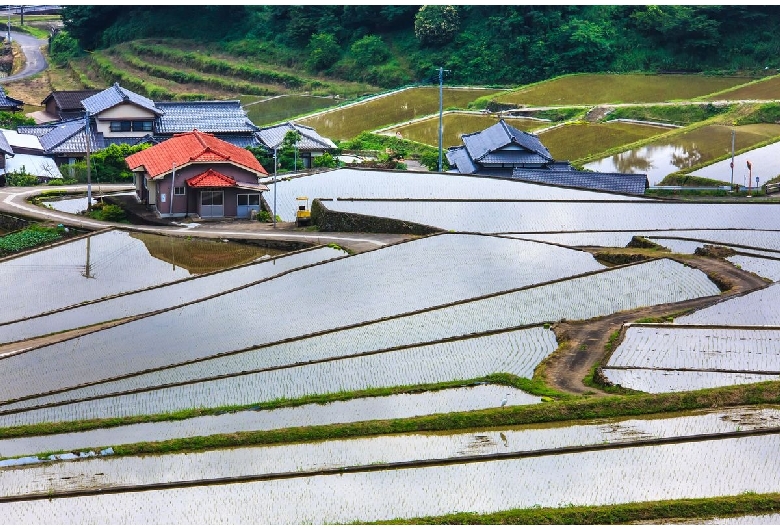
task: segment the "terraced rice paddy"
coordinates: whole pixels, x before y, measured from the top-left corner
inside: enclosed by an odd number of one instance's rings
[[[696,98],[751,82],[751,78],[738,78],[679,75],[591,74],[580,74],[571,76],[565,76],[502,94],[496,98],[497,102],[536,106],[585,105],[604,103],[647,103]]]
[[[562,126],[539,132],[539,138],[555,159],[573,161],[588,158],[617,147],[653,137],[670,131],[671,127],[623,122],[609,122],[605,123],[586,123],[566,124]],[[630,174],[635,171],[625,171]]]
[[[613,504],[651,500],[732,495],[748,490],[759,493],[772,491],[780,460],[780,434],[740,438],[614,449],[528,458],[521,457],[481,462],[367,472],[325,474],[280,480],[260,480],[205,486],[179,487],[127,493],[6,503],[0,505],[0,513],[8,524],[38,524],[53,522],[77,524],[122,523],[188,524],[235,523],[317,524],[387,519],[468,511],[483,513],[503,510],[515,507]],[[605,481],[603,469],[609,469],[612,479]]]
[[[740,150],[780,136],[780,125],[770,124],[748,125],[750,126],[731,127],[724,125],[709,125],[671,136],[650,144],[583,165],[587,169],[603,172],[646,173],[651,186],[658,185],[667,175],[702,165],[706,165],[731,153],[731,140],[732,130],[736,129],[736,149]],[[747,166],[735,166],[734,184],[746,185]],[[767,164],[761,169],[763,178],[770,178],[774,176]],[[716,179],[730,182],[730,169],[725,173],[720,165],[721,178]]]
[[[772,144],[745,152],[734,156],[734,171],[732,176],[730,155],[727,159],[706,166],[691,172],[691,175],[721,181],[725,183],[733,183],[742,186],[748,187],[748,177],[752,175],[753,179],[750,183],[750,187],[756,187],[755,177],[759,178],[759,186],[780,173],[780,142]],[[752,166],[752,172],[746,167],[749,160]]]
[[[294,221],[297,208],[296,197],[303,196],[336,201],[353,198],[372,199],[414,200],[419,199],[439,200],[460,199],[475,201],[489,199],[501,200],[580,201],[613,201],[630,200],[641,201],[646,199],[612,194],[552,187],[493,177],[482,177],[445,173],[418,174],[406,172],[380,172],[351,169],[341,169],[333,171],[278,181],[275,185],[272,178],[264,181],[269,187],[268,197],[276,197],[277,213],[284,221]],[[328,202],[328,209],[333,204]]]
[[[301,124],[313,127],[318,133],[335,141],[351,139],[362,132],[374,130],[436,113],[439,109],[439,88],[432,86],[405,89],[332,110],[319,113],[298,120]],[[467,88],[445,88],[443,92],[443,108],[464,108],[472,101],[481,97],[500,92],[496,90]]]
[[[642,232],[650,230],[753,229],[778,230],[780,222],[769,213],[774,206],[767,204],[743,204],[668,203],[649,201],[579,203],[575,201],[537,202],[526,201],[506,202],[451,201],[350,201],[340,200],[324,204],[330,210],[404,220],[448,230],[468,232],[493,233],[561,232],[582,231],[631,231]]]
[[[727,326],[770,326],[777,325],[780,319],[780,284],[773,284],[765,288],[737,297],[732,298],[697,311],[685,316],[677,318],[675,322],[681,324]]]
[[[242,98],[242,105],[252,123],[261,127],[292,119],[302,115],[337,105],[339,101],[332,98],[324,97],[296,95],[285,95],[268,98]]]
[[[498,115],[488,115],[480,113],[453,112],[449,111],[442,116],[442,143],[444,148],[462,145],[461,136],[481,131],[497,123],[500,119]],[[439,116],[435,116],[380,130],[382,134],[399,135],[401,138],[433,146],[438,146],[439,129]],[[541,120],[514,118],[504,118],[506,123],[520,130],[528,132],[549,126],[550,122]]]
[[[30,466],[5,470],[0,477],[0,493],[4,497],[47,492],[52,486],[61,491],[72,491],[86,488],[143,485],[269,474],[312,472],[358,466],[367,466],[380,462],[387,464],[496,455],[597,445],[732,433],[738,428],[747,431],[780,427],[780,415],[776,409],[732,409],[714,413],[689,416],[565,425],[555,423],[543,429],[510,427],[501,429],[460,433],[439,433],[387,436],[361,440],[339,440],[280,447],[259,447],[155,456],[115,458],[92,458],[59,462],[46,466],[45,481],[39,480],[40,470]],[[444,391],[451,394],[479,392],[478,388]]]

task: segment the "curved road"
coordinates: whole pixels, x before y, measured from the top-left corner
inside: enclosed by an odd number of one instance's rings
[[[374,249],[408,239],[413,236],[399,234],[310,232],[294,229],[294,223],[277,223],[276,229],[270,224],[246,221],[237,221],[196,223],[165,226],[144,226],[121,224],[99,221],[76,215],[37,206],[27,202],[28,198],[45,190],[57,189],[78,192],[86,192],[86,185],[77,185],[53,188],[49,186],[27,187],[10,187],[0,188],[0,212],[25,218],[49,221],[87,230],[100,230],[108,227],[170,235],[184,235],[196,237],[294,241],[299,241],[314,244],[326,244],[335,243],[356,253]],[[134,187],[126,185],[103,185],[93,187],[93,197],[106,193],[132,191]]]
[[[8,77],[0,78],[0,83],[4,83],[14,81],[35,75],[45,70],[48,65],[40,48],[48,43],[46,39],[39,39],[23,33],[11,32],[11,39],[20,45],[22,51],[25,56],[25,64],[23,69],[19,72]]]

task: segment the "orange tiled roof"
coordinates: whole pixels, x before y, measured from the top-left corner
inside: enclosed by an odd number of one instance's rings
[[[170,173],[174,166],[179,167],[193,163],[224,162],[232,163],[259,174],[268,175],[267,171],[248,150],[219,139],[210,134],[195,130],[191,132],[178,134],[169,139],[126,158],[127,166],[134,171],[142,166],[152,179]]]
[[[226,187],[235,187],[237,183],[233,178],[222,174],[212,169],[208,169],[207,171],[196,176],[186,180],[187,185],[194,188],[217,187],[221,188]]]

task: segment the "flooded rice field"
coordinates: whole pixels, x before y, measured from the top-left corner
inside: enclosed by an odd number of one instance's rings
[[[534,367],[556,349],[557,343],[552,331],[537,328],[385,352],[374,353],[316,363],[277,367],[272,369],[178,385],[59,405],[52,405],[27,411],[11,411],[6,415],[0,415],[0,425],[5,426],[170,413],[176,411],[235,405],[246,406],[288,398],[293,399],[311,395],[322,395],[361,390],[368,388],[382,388],[467,380],[486,376],[493,373],[508,373],[530,378]],[[530,402],[538,402],[539,398],[529,396]]]
[[[86,193],[84,196],[78,197],[70,197],[58,199],[54,199],[47,201],[41,202],[42,206],[62,212],[76,214],[81,213],[87,210],[88,203]],[[93,194],[92,201],[92,205],[97,204],[100,200],[100,198]],[[134,195],[133,191],[128,193],[122,193],[110,194],[106,196],[121,195]]]
[[[629,144],[668,132],[673,128],[664,126],[613,121],[605,123],[583,123],[569,124],[539,132],[539,138],[555,159],[573,161],[593,156],[623,145]],[[625,173],[634,173],[633,170]]]
[[[146,441],[150,442],[222,434],[377,420],[386,420],[499,407],[505,396],[509,406],[538,403],[541,399],[511,387],[485,384],[460,388],[453,388],[436,391],[352,399],[321,404],[313,404],[256,411],[249,410],[216,415],[205,415],[183,420],[135,424],[78,432],[19,438],[0,439],[0,454],[4,457],[75,450],[88,447],[107,447]]]
[[[328,247],[288,254],[283,256],[229,269],[221,272],[184,278],[179,282],[151,287],[145,290],[117,296],[103,300],[93,300],[79,306],[29,318],[25,320],[7,324],[0,323],[0,343],[18,341],[57,332],[79,328],[118,319],[133,317],[206,298],[274,276],[296,268],[345,256],[343,251]],[[237,245],[226,245],[220,242],[224,250],[232,253]],[[247,246],[256,252],[260,248]],[[270,250],[274,255],[280,251]]]
[[[469,432],[413,434],[277,446],[252,447],[168,455],[112,458],[91,458],[4,469],[0,476],[0,495],[7,497],[55,491],[60,492],[120,486],[144,485],[270,474],[312,472],[348,467],[473,457],[566,448],[706,435],[780,427],[780,414],[776,408],[739,408],[689,416],[592,422],[577,424],[552,424]],[[452,390],[452,394],[468,392],[473,390]]]
[[[682,324],[726,326],[772,326],[780,324],[780,284],[772,284],[767,287],[750,293],[725,300],[721,302],[675,319],[675,323]]]
[[[667,175],[709,162],[731,153],[732,137],[732,130],[736,130],[735,147],[738,151],[780,135],[780,125],[772,124],[753,125],[733,127],[722,125],[709,125],[663,139],[653,143],[596,161],[585,164],[586,169],[602,172],[645,173],[651,186],[658,185]],[[743,173],[747,175],[747,166],[735,166],[735,184],[742,184]],[[723,182],[730,182],[730,169],[722,175]],[[770,172],[767,168],[764,178],[771,178]],[[711,172],[707,178],[715,178]]]
[[[731,183],[746,187],[756,187],[755,177],[759,178],[759,186],[780,173],[780,142],[772,144],[745,152],[734,156],[734,170],[732,175],[730,155],[727,159],[706,166],[691,172],[691,175],[721,181],[725,183]],[[752,172],[747,166],[748,160],[751,164]],[[752,181],[748,184],[749,176],[752,176]]]
[[[708,229],[725,230],[737,228],[775,230],[780,229],[780,220],[769,214],[774,205],[755,203],[711,204],[697,203],[667,203],[651,201],[605,203],[601,202],[583,203],[571,201],[539,202],[522,201],[514,202],[442,201],[350,201],[341,200],[325,203],[328,210],[399,219],[437,227],[441,229],[466,232],[495,233],[601,231],[691,230]]]
[[[694,98],[703,96],[747,83],[754,79],[745,77],[726,77],[683,75],[600,74],[581,74],[562,77],[502,94],[495,99],[499,102],[538,106],[581,105],[618,102],[625,103],[649,103]]]
[[[419,310],[583,273],[603,269],[590,254],[549,245],[501,238],[459,234],[441,234],[404,243],[295,271],[266,282],[80,337],[4,359],[5,366],[19,377],[37,372],[36,364],[45,358],[55,363],[45,376],[35,375],[41,391],[61,388],[66,379],[74,385],[170,364],[202,358],[215,354]],[[469,250],[471,272],[454,266]],[[268,311],[266,300],[289,300],[272,312]],[[210,325],[214,314],[220,315],[220,333],[215,333]],[[0,400],[10,399],[15,393],[10,386],[0,391]],[[23,384],[15,388],[27,395],[36,391]],[[112,359],[105,363],[97,362],[97,358]],[[312,298],[309,293],[317,291],[319,296]],[[416,274],[408,273],[411,266]]]
[[[682,392],[737,385],[743,385],[780,380],[780,375],[729,372],[685,371],[654,369],[613,369],[605,368],[603,372],[607,379],[614,384],[618,384],[624,387],[652,394],[675,392]]]
[[[780,374],[780,329],[754,328],[691,328],[678,325],[664,326],[651,326],[631,325],[626,330],[625,337],[607,362],[607,368],[637,368],[707,370],[739,372],[770,372]]]
[[[301,95],[284,95],[264,99],[252,98],[242,98],[242,106],[251,122],[259,126],[266,126],[292,119],[305,114],[338,105],[340,101],[330,97],[307,96]]]
[[[763,278],[769,279],[774,282],[780,281],[780,260],[776,259],[767,259],[748,256],[737,255],[727,258],[727,260],[744,270],[752,272]]]
[[[8,298],[3,310],[5,323],[85,302],[193,277],[188,267],[196,271],[204,270],[197,265],[202,262],[212,262],[206,270],[218,267],[224,268],[265,258],[281,252],[256,246],[219,241],[170,237],[148,234],[141,235],[117,230],[87,236],[0,263],[0,287]],[[31,297],[32,292],[45,293],[45,296]],[[0,342],[6,342],[2,330],[0,326]]]
[[[365,339],[357,345],[370,346],[375,340],[381,345],[394,335],[403,337],[416,328],[426,329],[424,336],[457,337],[470,332],[476,333],[567,319],[580,320],[613,313],[621,310],[717,294],[719,290],[699,271],[668,260],[657,260],[652,262],[607,270],[601,273],[486,297],[466,303],[452,305],[360,327],[347,336],[364,332]],[[9,377],[3,392],[5,400],[54,391],[192,360],[195,354],[174,345],[151,347],[153,354],[146,354],[145,346],[124,354],[115,347],[108,357],[115,360],[111,363],[96,363],[97,358],[106,357],[104,343],[121,344],[129,339],[115,340],[116,332],[124,325],[80,338],[72,346],[65,342],[4,359],[5,367],[22,376],[44,363],[53,367],[44,374],[38,374],[35,382],[20,385]],[[70,397],[77,399],[97,395],[114,385],[118,391],[150,384],[164,384],[176,379],[176,370],[139,375],[136,381],[106,383],[74,391]],[[293,355],[308,348],[275,347],[255,353],[249,350],[246,360],[260,366],[273,366],[267,361],[254,361],[267,353],[271,359],[279,359],[279,354],[291,350],[293,357],[287,355],[280,364],[293,364],[301,358]],[[451,345],[437,343],[415,349],[417,354],[435,353],[438,346],[444,351],[457,351],[459,340]],[[154,333],[155,326],[148,326],[143,332],[129,327],[132,336]],[[22,401],[21,405],[58,401],[56,395],[35,401]],[[168,391],[169,399],[177,399],[185,391],[181,388]],[[531,338],[529,351],[545,347],[539,340]],[[649,276],[669,287],[663,290],[655,289],[655,283],[646,281]],[[293,381],[294,391],[300,394],[300,385],[309,385],[305,379]],[[201,358],[206,357],[205,340],[199,339]],[[242,353],[235,357],[238,367],[246,368]],[[182,335],[187,338],[197,332],[187,325]],[[206,362],[202,377],[208,377],[213,369]],[[422,363],[437,363],[439,354]],[[242,388],[232,388],[226,392],[244,392]],[[292,374],[306,374],[301,370],[286,372]],[[249,387],[247,399],[256,394]],[[323,344],[328,344],[330,337],[324,337]],[[50,419],[55,412],[44,412]],[[479,362],[472,356],[469,362]],[[190,370],[201,368],[194,364]],[[476,377],[488,374],[480,372]]]
[[[497,123],[501,119],[499,115],[492,114],[457,112],[449,111],[442,116],[442,144],[444,149],[462,145],[461,136],[481,131]],[[382,130],[383,134],[395,135],[401,138],[433,146],[438,146],[439,136],[439,115]],[[543,120],[524,118],[503,118],[506,123],[522,131],[530,132],[534,130],[549,126],[550,122]]]
[[[295,197],[306,196],[310,199],[330,199],[325,207],[337,209],[335,203],[341,200],[353,198],[368,199],[418,199],[443,200],[452,199],[479,200],[494,199],[498,200],[593,201],[648,201],[638,197],[552,187],[500,178],[472,176],[448,173],[379,172],[350,169],[341,169],[329,172],[320,173],[273,183],[272,179],[266,179],[265,183],[269,186],[268,198],[276,195],[277,213],[284,221],[294,221],[298,205]]]
[[[302,524],[345,523],[463,512],[487,513],[515,508],[603,505],[670,499],[695,498],[734,495],[747,491],[762,493],[776,491],[775,478],[780,470],[780,434],[616,449],[605,448],[588,452],[381,471],[319,475],[297,478],[162,489],[127,493],[4,503],[0,505],[0,514],[8,524],[184,524]]]
[[[305,117],[296,121],[302,124],[316,129],[318,133],[333,140],[348,140],[365,131],[371,131],[439,112],[439,86],[409,88],[369,99],[364,101]],[[478,98],[500,92],[492,89],[458,88],[444,88],[443,93],[443,108],[465,108],[471,102]]]

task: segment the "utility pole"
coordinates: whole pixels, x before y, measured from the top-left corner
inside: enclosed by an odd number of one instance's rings
[[[735,140],[735,131],[736,130],[732,129],[732,136],[731,155],[732,153],[730,166],[731,168],[731,183],[732,189],[733,191],[734,177],[734,162]]]
[[[89,110],[85,114],[85,126],[86,148],[86,159],[87,181],[87,212],[91,211],[92,207],[91,178],[91,159],[90,155],[91,149],[91,140]]]
[[[7,32],[7,43],[10,45],[12,41],[11,38],[11,12],[12,6],[8,5],[8,11]]]
[[[272,212],[273,218],[273,227],[276,228],[276,216],[277,204],[276,200],[277,196],[277,153],[278,145],[274,149],[274,199],[273,214]]]
[[[443,165],[443,159],[442,155],[443,151],[443,80],[444,72],[450,72],[450,70],[446,70],[439,66],[439,124],[438,147],[439,147],[438,166],[438,171],[441,172]]]

